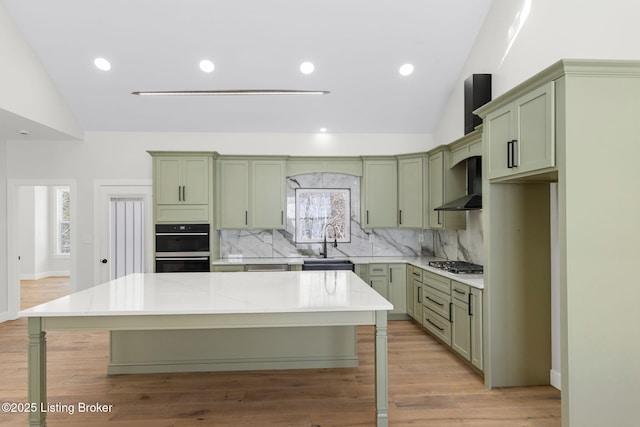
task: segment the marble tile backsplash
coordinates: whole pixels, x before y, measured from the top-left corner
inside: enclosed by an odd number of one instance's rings
[[[470,211],[467,215],[467,230],[447,231],[397,229],[363,229],[360,224],[360,178],[351,175],[322,173],[316,173],[296,176],[287,180],[287,222],[285,230],[220,230],[220,257],[225,258],[240,256],[247,258],[291,257],[318,257],[322,247],[322,243],[306,244],[296,244],[294,240],[295,234],[295,188],[349,188],[351,192],[351,241],[347,243],[339,243],[337,249],[328,244],[329,256],[334,257],[383,257],[404,256],[415,257],[425,255],[482,263],[482,238],[481,211]]]

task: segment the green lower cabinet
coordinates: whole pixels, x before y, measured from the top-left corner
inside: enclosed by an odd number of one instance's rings
[[[409,316],[414,319],[416,318],[414,313],[415,297],[413,290],[413,280],[412,276],[414,267],[408,264],[406,271],[406,311]]]
[[[483,320],[483,291],[479,289],[471,288],[471,362],[478,369],[483,370]]]
[[[471,361],[471,317],[469,313],[469,305],[459,300],[454,298],[452,304],[452,327],[451,348],[468,361]]]
[[[399,319],[406,318],[407,311],[406,264],[369,264],[367,274],[368,280],[366,280],[375,290],[393,304],[394,309],[389,312],[390,319]],[[361,271],[359,275],[361,278],[365,275]]]
[[[449,321],[427,307],[424,307],[423,316],[423,326],[435,336],[447,345],[451,345],[451,324]]]

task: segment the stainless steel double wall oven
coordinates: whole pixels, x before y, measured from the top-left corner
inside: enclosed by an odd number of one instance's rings
[[[210,224],[157,224],[155,232],[155,268],[156,272],[210,272]]]

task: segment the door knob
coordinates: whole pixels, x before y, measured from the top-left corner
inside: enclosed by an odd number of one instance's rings
[[[105,264],[109,261],[107,259],[101,259],[101,263]]]

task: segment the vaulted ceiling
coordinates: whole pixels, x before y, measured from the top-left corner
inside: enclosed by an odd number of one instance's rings
[[[73,111],[85,131],[293,132],[318,132],[322,127],[333,133],[431,133],[458,78],[492,0],[102,0],[4,0],[7,8]],[[290,89],[330,91],[328,95],[267,95],[142,97],[130,94],[137,90],[223,90],[227,89]],[[93,63],[100,56],[111,63],[110,71],[100,71]],[[213,72],[203,72],[198,65],[203,58],[214,62]],[[316,67],[311,74],[302,74],[299,65],[309,60]],[[400,75],[399,68],[409,62],[415,69],[408,77]]]

